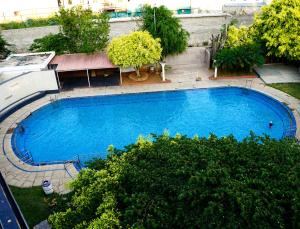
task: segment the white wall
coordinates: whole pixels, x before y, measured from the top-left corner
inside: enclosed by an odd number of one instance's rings
[[[10,20],[26,20],[27,18],[38,17],[46,17],[51,14],[57,11],[58,7],[57,0],[0,0],[0,19],[9,21]]]
[[[46,70],[48,71],[31,72],[4,83],[0,84],[0,111],[6,107],[27,96],[37,92],[51,90],[58,90],[55,74],[53,70]]]

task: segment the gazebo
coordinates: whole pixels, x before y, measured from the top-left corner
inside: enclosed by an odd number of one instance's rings
[[[56,73],[58,84],[60,88],[70,87],[99,86],[107,86],[118,85],[122,84],[122,80],[120,70],[119,68],[111,63],[105,53],[99,53],[89,54],[80,53],[76,54],[67,54],[55,56],[51,61],[48,66],[50,69],[54,69]]]

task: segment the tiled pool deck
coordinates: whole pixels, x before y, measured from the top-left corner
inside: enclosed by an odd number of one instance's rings
[[[69,191],[68,184],[78,173],[76,169],[72,163],[48,165],[34,166],[29,165],[18,159],[12,150],[11,141],[12,134],[7,130],[16,127],[17,123],[27,117],[30,113],[47,104],[50,103],[50,99],[54,97],[54,95],[48,95],[23,107],[4,120],[0,125],[0,169],[8,184],[20,187],[29,187],[41,185],[42,182],[45,178],[51,180],[54,190],[59,193],[63,193]],[[236,86],[243,87],[247,84],[246,79],[241,79],[237,80],[225,80],[211,81],[207,80],[201,81],[195,81],[177,82],[162,84],[152,84],[140,86],[118,86],[110,87],[88,88],[78,89],[71,91],[66,91],[57,95],[59,99],[64,98],[114,94],[135,93],[157,91],[173,90],[197,88],[205,88],[225,86]],[[300,100],[290,96],[282,92],[267,86],[260,79],[254,79],[251,88],[255,90],[260,91],[275,98],[289,106],[293,112],[296,119],[298,129],[297,130],[296,137],[300,140]]]

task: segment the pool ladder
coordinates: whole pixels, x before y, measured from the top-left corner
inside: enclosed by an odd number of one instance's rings
[[[246,80],[245,84],[245,88],[247,88],[251,89],[253,82],[253,80]]]
[[[49,100],[52,105],[55,106],[53,105],[58,105],[59,98],[58,95],[56,95],[52,96],[54,97],[50,96]]]
[[[20,159],[22,162],[29,164],[32,164],[30,165],[34,164],[33,158],[31,153],[29,151],[25,150],[25,152],[24,152],[19,156],[21,156]]]

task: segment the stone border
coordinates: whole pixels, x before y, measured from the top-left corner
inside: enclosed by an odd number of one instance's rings
[[[42,181],[45,179],[49,179],[53,184],[54,190],[59,193],[64,193],[68,191],[68,187],[66,186],[78,173],[78,172],[72,163],[44,165],[40,166],[33,166],[25,163],[18,158],[12,150],[11,141],[12,134],[7,133],[8,129],[12,127],[16,127],[18,122],[19,122],[25,118],[32,112],[51,102],[52,96],[48,95],[23,107],[5,119],[0,125],[0,140],[4,139],[0,143],[0,169],[4,176],[8,184],[20,187],[28,187],[41,185]],[[248,79],[240,79],[238,80],[226,80],[210,81],[208,80],[202,81],[162,84],[155,84],[132,86],[119,86],[92,88],[85,88],[62,92],[56,95],[59,99],[103,95],[114,95],[130,93],[136,93],[162,91],[178,90],[202,88],[208,88],[229,86],[246,87]],[[297,125],[297,131],[296,135],[297,139],[300,139],[300,100],[288,95],[285,93],[273,88],[267,86],[258,79],[253,79],[251,89],[261,92],[274,98],[288,106],[292,111],[295,117]]]

